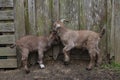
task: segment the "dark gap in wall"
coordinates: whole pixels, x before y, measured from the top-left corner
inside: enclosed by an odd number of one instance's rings
[[[14,19],[10,19],[8,20],[0,20],[0,22],[14,22]]]
[[[75,48],[71,50],[70,53],[70,59],[75,60],[89,60],[90,58],[88,52],[88,50],[86,49],[77,49]],[[59,54],[57,59],[60,60],[62,60],[63,62],[64,58],[64,54],[62,53]]]
[[[13,10],[13,7],[0,7],[0,10],[4,11],[5,10]]]
[[[5,35],[14,35],[15,34],[14,30],[13,32],[0,32],[0,36]]]
[[[0,32],[2,36],[3,35],[11,35],[15,33],[16,32]]]
[[[3,35],[2,31],[1,33],[0,31],[0,35]]]
[[[0,56],[0,59],[7,59],[7,56]]]
[[[8,45],[4,44],[0,44],[0,47],[6,47]]]

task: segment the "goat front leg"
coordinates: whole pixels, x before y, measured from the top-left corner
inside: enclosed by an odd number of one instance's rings
[[[39,50],[38,53],[39,57],[39,61],[38,62],[41,69],[45,68],[45,65],[43,63],[43,58],[44,54],[43,56],[43,50]]]
[[[73,47],[74,49],[74,43],[72,42],[69,43],[71,44],[66,45],[63,50],[64,56],[64,61],[65,65],[68,65],[70,60],[69,53],[69,52]]]

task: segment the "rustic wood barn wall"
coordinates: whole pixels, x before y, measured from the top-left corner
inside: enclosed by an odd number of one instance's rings
[[[16,50],[15,49],[11,49],[10,50],[9,45],[14,43],[15,41],[15,32],[14,21],[15,23],[14,18],[14,11],[13,0],[0,0],[0,68],[16,68],[17,66]]]
[[[25,20],[26,30],[27,34],[40,35],[48,35],[52,25],[53,21],[59,19],[64,18],[70,20],[70,23],[66,23],[67,27],[75,30],[86,29],[92,30],[98,32],[100,32],[100,30],[102,27],[106,27],[106,33],[104,37],[102,38],[100,48],[101,46],[101,53],[103,54],[104,60],[110,53],[110,49],[109,51],[110,43],[110,35],[111,21],[112,13],[111,15],[112,9],[112,4],[111,0],[75,0],[26,0],[24,4]],[[58,55],[58,53],[61,53],[62,51],[61,46],[56,46],[51,50],[47,52],[52,53],[53,58],[56,59]],[[78,57],[83,58],[85,58],[85,56],[81,56],[84,54],[81,54],[81,55],[74,57],[78,59]],[[72,53],[79,53],[76,51],[72,51]],[[80,54],[80,51],[79,52]]]
[[[70,20],[70,23],[66,23],[67,27],[76,30],[85,29],[92,30],[98,32],[100,32],[100,30],[102,27],[106,27],[106,32],[105,36],[101,39],[100,48],[101,48],[101,52],[105,60],[109,59],[105,57],[109,57],[111,58],[115,57],[115,62],[120,62],[119,57],[119,47],[118,42],[119,44],[119,37],[118,39],[119,34],[116,34],[120,32],[115,30],[119,30],[118,27],[119,29],[118,23],[120,22],[117,22],[119,18],[120,17],[116,15],[119,15],[119,5],[120,7],[119,1],[109,0],[26,0],[24,5],[25,15],[25,20],[26,30],[27,34],[42,35],[48,35],[53,22],[55,20],[63,18]],[[58,53],[62,52],[60,46],[56,46],[50,51],[55,59],[57,57]]]
[[[120,1],[118,0],[0,0],[0,68],[7,66],[6,69],[8,66],[15,67],[16,67],[16,60],[18,59],[19,62],[19,56],[16,55],[16,51],[11,49],[7,47],[18,39],[23,36],[28,34],[37,35],[42,35],[46,36],[48,35],[52,25],[53,21],[63,18],[70,20],[70,22],[65,24],[67,27],[76,30],[80,30],[85,29],[92,30],[98,32],[100,32],[101,27],[106,27],[106,32],[100,43],[101,52],[105,60],[109,59],[106,57],[114,58],[117,63],[120,63],[120,53],[119,55],[120,49],[119,43],[120,39],[119,37],[120,35],[120,28],[119,23],[120,15],[119,11],[120,7]],[[48,56],[53,56],[54,60],[59,55],[57,54],[62,52],[61,46],[55,46],[47,52]],[[12,66],[6,63],[12,63],[12,61],[14,66]],[[71,51],[74,52],[75,54],[75,51]],[[1,58],[6,58],[4,59]]]

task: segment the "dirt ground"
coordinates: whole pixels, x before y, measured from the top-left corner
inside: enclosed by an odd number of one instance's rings
[[[84,64],[79,61],[81,60],[74,60],[72,61],[71,62],[69,66],[64,66],[62,61],[46,61],[45,66],[46,64],[46,68],[44,69],[39,69],[38,63],[37,65],[34,65],[30,67],[31,72],[29,74],[25,74],[25,72],[23,70],[19,69],[10,70],[0,71],[0,80],[120,80],[120,71],[113,70],[109,69],[97,68],[92,69],[94,70],[88,71],[84,68],[88,65],[86,63]]]

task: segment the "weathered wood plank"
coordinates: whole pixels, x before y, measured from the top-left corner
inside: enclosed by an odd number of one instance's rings
[[[29,28],[28,33],[29,34],[36,35],[37,34],[36,30],[37,32],[36,27],[36,17],[35,13],[36,15],[35,6],[35,0],[28,0],[28,17],[29,21],[28,19],[29,23],[28,25],[30,26],[26,26]]]
[[[92,1],[94,0],[88,0],[90,1],[86,0],[81,0],[80,3],[82,10],[83,11],[79,13],[82,13],[80,15],[81,19],[84,19],[80,21],[84,21],[83,24],[85,24],[81,27],[84,29],[91,29],[91,27],[93,23],[92,14]]]
[[[15,23],[0,23],[0,32],[14,32],[15,31],[14,24]]]
[[[6,10],[4,11],[0,11],[0,20],[13,20],[14,18],[14,14],[13,10]]]
[[[0,59],[0,68],[16,68],[17,66],[17,59]]]
[[[53,20],[59,20],[60,18],[60,0],[52,0],[52,4],[51,2],[52,8],[52,16]]]
[[[26,34],[25,23],[25,15],[24,10],[25,12],[24,8],[25,10],[24,5],[24,1],[26,0],[14,0],[14,11],[15,15],[14,13],[15,17],[14,21],[15,27],[15,31],[16,35],[15,33],[16,39],[20,39],[19,38],[24,36]],[[19,55],[17,55],[18,63],[18,67],[22,66],[21,65],[21,56]],[[18,51],[16,52],[19,54],[20,54]]]
[[[110,58],[114,57],[115,55],[115,30],[114,21],[115,17],[114,19],[115,13],[114,6],[115,8],[114,4],[115,6],[114,1],[115,0],[112,0],[112,11],[111,18],[112,16],[111,23],[111,32],[110,36],[111,34],[110,39],[111,43],[110,41],[111,45],[110,43],[111,47],[110,54]]]
[[[48,35],[49,33],[49,31],[51,27],[50,28],[51,24],[51,14],[50,16],[51,12],[50,9],[51,11],[50,7],[51,8],[49,3],[50,3],[51,0],[36,0],[36,24],[37,28],[38,32],[37,30],[39,36],[40,35]]]
[[[15,17],[14,24],[15,24],[15,28],[16,30],[15,29],[16,33],[16,39],[20,39],[19,38],[24,36],[26,34],[25,31],[25,22],[24,9],[24,0],[14,0],[14,4],[15,8],[14,10],[15,14],[14,13]]]
[[[0,35],[0,44],[13,44],[15,41],[15,35]]]
[[[13,7],[13,0],[0,0],[0,7]]]
[[[55,20],[59,20],[60,18],[60,0],[54,0],[51,2],[52,8],[52,19]],[[62,45],[56,45],[58,46],[54,46],[53,49],[53,59],[56,60],[60,52],[60,46]]]
[[[12,49],[8,47],[0,47],[0,56],[16,56],[16,49]]]
[[[84,0],[79,0],[78,3],[79,7],[78,14],[79,12],[78,16],[79,16],[78,20],[79,22],[78,23],[80,27],[78,28],[81,29],[86,29],[86,24],[85,26],[86,22],[85,24],[86,20],[85,22],[85,16],[86,14],[84,12],[85,8],[84,10]]]
[[[115,40],[114,38],[115,42],[115,47],[114,45],[115,49],[114,47],[115,51],[115,61],[116,63],[120,63],[120,53],[119,55],[120,51],[120,1],[119,0],[115,1],[117,0],[114,0],[114,12],[115,10],[114,15],[114,23],[115,33],[114,31],[115,35],[114,34],[115,38],[114,36]]]
[[[66,26],[72,29],[77,29],[75,30],[79,29],[79,25],[78,21],[80,20],[78,20],[79,18],[78,14],[79,16],[79,0],[60,0],[60,18],[64,18],[70,20],[70,23],[65,24],[68,25]]]
[[[111,51],[114,50],[110,47],[112,47],[111,44],[111,29],[113,24],[112,19],[113,21],[112,16],[113,13],[112,8],[112,1],[111,0],[107,0],[107,6],[106,4],[107,8],[107,54],[109,54],[109,58],[112,59],[114,55],[114,53],[111,54]]]

